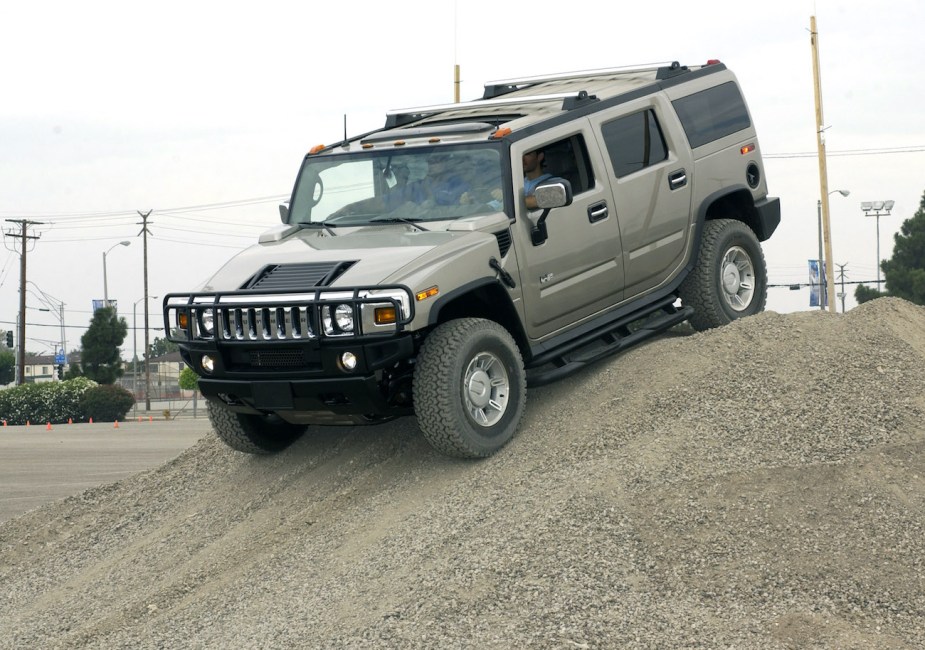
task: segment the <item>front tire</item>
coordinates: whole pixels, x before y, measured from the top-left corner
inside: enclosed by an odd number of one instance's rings
[[[434,448],[447,455],[464,458],[484,458],[496,452],[512,438],[523,415],[526,399],[526,378],[521,354],[514,340],[504,328],[493,321],[475,318],[466,318],[446,322],[437,327],[427,338],[417,359],[413,380],[413,394],[416,414],[423,435]]]
[[[737,319],[756,314],[764,310],[767,296],[767,271],[762,249],[753,231],[744,223],[730,219],[708,220],[704,225],[699,254],[695,267],[681,285],[680,290],[682,305],[694,307],[695,313],[689,320],[695,330],[700,331],[725,325]]]
[[[207,404],[208,415],[214,431],[223,442],[233,449],[246,453],[261,455],[272,454],[283,450],[304,434],[308,426],[291,424],[282,420],[277,416],[269,415],[265,416],[232,412],[210,400]]]

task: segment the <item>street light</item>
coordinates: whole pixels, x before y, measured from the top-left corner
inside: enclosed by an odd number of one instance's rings
[[[137,416],[137,360],[137,333],[136,310],[138,304],[146,299],[143,297],[133,303],[133,324],[132,328],[133,336],[133,372],[132,387],[133,397],[135,398],[134,415]],[[157,299],[157,296],[150,296],[149,298]],[[148,353],[146,349],[145,354]]]
[[[106,265],[106,257],[109,252],[118,246],[128,246],[132,243],[126,239],[109,248],[108,250],[103,252],[103,268],[104,290],[104,306],[109,307],[107,274]]]
[[[889,216],[895,202],[892,199],[887,201],[861,202],[861,208],[866,216],[872,216],[876,217],[876,225],[877,233],[876,238],[877,262],[876,266],[877,272],[877,290],[880,291],[881,278],[880,259],[880,249],[879,220],[880,216]]]
[[[822,210],[822,202],[820,198],[817,202],[818,232],[818,245],[819,255],[818,259],[819,269],[819,308],[824,311],[827,300],[825,285],[823,283],[823,279],[829,271],[825,268],[825,263],[823,259]],[[829,192],[828,195],[838,193],[845,197],[849,196],[850,190],[837,189]]]

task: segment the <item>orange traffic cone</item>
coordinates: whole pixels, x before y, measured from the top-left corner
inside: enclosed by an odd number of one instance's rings
[[[114,428],[119,428],[119,423],[117,419],[114,423]]]
[[[52,430],[52,426],[50,422],[51,421],[47,422],[46,430]]]
[[[3,421],[3,425],[4,427],[8,426],[7,422],[8,421],[4,419]]]
[[[69,425],[73,423],[73,422],[72,418],[68,418],[68,423]]]
[[[31,426],[31,424],[29,420],[26,421],[26,426]]]
[[[93,424],[93,419],[91,416],[89,419],[89,424]]]

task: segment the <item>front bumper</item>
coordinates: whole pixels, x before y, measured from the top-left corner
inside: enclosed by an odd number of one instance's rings
[[[180,345],[182,359],[200,375],[199,387],[204,397],[218,401],[229,410],[247,413],[276,413],[289,421],[312,420],[308,413],[325,413],[341,415],[374,416],[404,415],[412,412],[405,387],[390,384],[394,379],[385,371],[414,356],[414,342],[410,333],[381,340],[363,343],[356,341],[325,345],[316,341],[294,346],[269,346],[243,343],[238,344],[192,343]],[[354,369],[346,369],[340,359],[345,352],[349,352],[358,360]],[[213,369],[210,374],[203,369],[203,359],[206,355],[212,359]]]

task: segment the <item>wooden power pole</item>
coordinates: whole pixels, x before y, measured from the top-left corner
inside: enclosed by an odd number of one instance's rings
[[[825,258],[822,264],[824,274],[826,278],[826,298],[830,313],[836,313],[834,278],[834,270],[829,212],[829,206],[823,111],[820,72],[818,38],[815,16],[811,16],[810,23],[811,42],[813,59],[814,85],[818,157],[820,182],[822,225]]]
[[[139,224],[143,226],[140,234],[143,236],[143,244],[144,308],[144,359],[145,381],[145,394],[146,410],[150,413],[151,406],[150,393],[150,371],[149,358],[150,354],[149,337],[148,282],[147,242],[148,230],[148,218],[152,212],[151,209],[144,213],[137,211],[143,221]]]
[[[20,267],[20,296],[18,338],[17,372],[16,385],[24,384],[25,372],[26,312],[27,245],[29,239],[38,239],[38,236],[27,235],[27,229],[32,225],[38,225],[43,222],[7,219],[11,223],[20,224],[20,234],[7,233],[8,236],[21,238]]]

